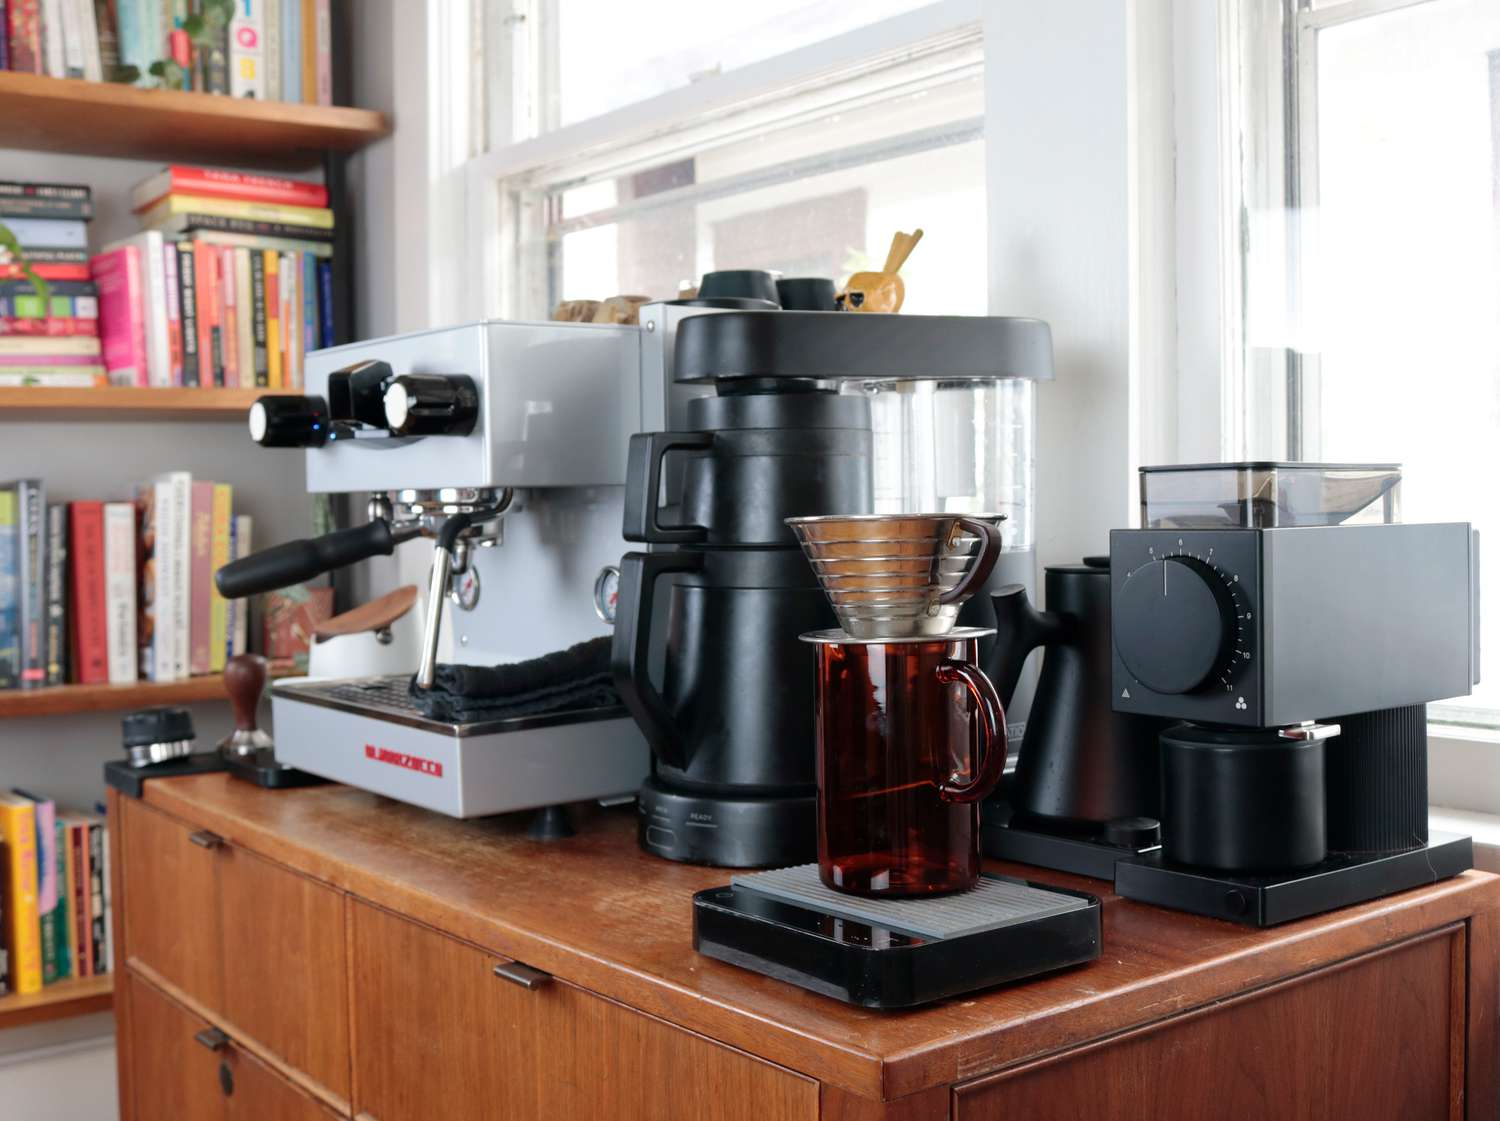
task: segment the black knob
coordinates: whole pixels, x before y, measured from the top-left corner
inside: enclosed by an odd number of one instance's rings
[[[383,400],[386,425],[394,435],[451,435],[466,436],[472,432],[478,417],[478,394],[474,381],[466,375],[406,374],[392,379],[385,388]]]
[[[1115,647],[1127,669],[1143,686],[1159,694],[1182,694],[1197,690],[1225,668],[1232,650],[1232,636],[1236,633],[1234,604],[1226,585],[1209,565],[1190,557],[1170,557],[1148,563],[1130,573],[1114,602],[1112,626]]]
[[[321,447],[326,443],[329,433],[329,419],[327,403],[321,397],[297,395],[266,395],[257,399],[250,407],[248,421],[251,438],[262,447]]]

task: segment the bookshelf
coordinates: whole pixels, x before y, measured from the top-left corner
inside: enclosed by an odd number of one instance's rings
[[[163,420],[208,421],[243,421],[251,404],[259,396],[273,391],[262,388],[151,388],[129,387],[59,388],[29,386],[25,387],[0,387],[0,419],[29,419],[146,421]]]
[[[239,99],[196,92],[140,89],[132,86],[0,71],[0,147],[131,158],[230,163],[293,170],[318,166],[330,152],[348,155],[389,134],[386,117],[373,110]]]
[[[99,712],[125,711],[157,705],[178,705],[227,699],[227,695],[220,675],[212,674],[165,683],[141,682],[125,685],[68,685],[31,689],[15,689],[0,691],[0,719],[69,715]],[[285,677],[297,672],[291,662],[274,662],[271,667],[271,678]]]
[[[59,981],[45,987],[39,992],[24,995],[12,994],[0,998],[0,1030],[69,1017],[107,1011],[112,1007],[114,977],[112,973],[99,976]]]

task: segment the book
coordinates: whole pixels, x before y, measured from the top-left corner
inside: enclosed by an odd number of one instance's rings
[[[221,383],[217,378],[219,372],[218,355],[215,340],[217,311],[216,269],[212,245],[199,241],[193,241],[195,263],[194,278],[196,297],[196,322],[200,385],[211,386]]]
[[[68,511],[66,505],[52,504],[46,509],[47,523],[45,617],[47,655],[45,683],[49,686],[62,685],[67,679],[68,653],[67,607],[68,601],[67,572],[68,544],[67,527]]]
[[[78,30],[82,60],[82,78],[91,81],[104,81],[104,69],[101,57],[101,46],[96,5],[93,0],[64,0],[75,7],[75,24]]]
[[[100,831],[101,868],[103,931],[104,951],[101,957],[103,972],[112,972],[115,967],[115,956],[112,915],[113,905],[113,888],[111,874],[111,850],[108,840],[108,827],[107,820],[101,820]]]
[[[35,824],[37,875],[37,907],[39,918],[38,940],[41,954],[43,985],[59,980],[56,934],[55,928],[58,904],[56,807],[53,802],[16,787],[11,793],[32,803]]]
[[[38,874],[35,809],[30,799],[8,792],[0,792],[0,837],[5,843],[6,865],[0,872],[6,882],[6,935],[12,991],[21,995],[38,991],[43,987],[42,955],[40,943],[40,914],[38,906]]]
[[[55,866],[58,885],[58,897],[56,905],[51,913],[52,925],[53,956],[58,980],[73,978],[75,965],[71,950],[70,924],[72,880],[68,873],[69,857],[67,828],[63,816],[58,814],[54,823]]]
[[[105,824],[97,815],[91,815],[88,830],[89,862],[89,913],[90,929],[91,975],[99,975],[108,972],[110,967],[107,952],[107,934],[105,926],[105,883],[104,876]]]
[[[24,260],[32,266],[43,265],[84,265],[88,263],[89,255],[86,249],[39,247],[24,250]],[[9,264],[16,263],[21,259],[0,248],[0,263]]]
[[[161,658],[165,639],[156,626],[160,585],[156,556],[157,524],[155,484],[136,486],[135,501],[137,513],[137,639],[139,654],[139,679],[158,682],[161,669],[168,663]]]
[[[281,223],[286,225],[319,229],[331,229],[334,223],[333,212],[328,207],[316,207],[234,198],[178,194],[174,193],[162,198],[140,213],[142,224],[156,229],[178,214],[192,214]]]
[[[183,386],[197,386],[202,384],[202,363],[199,349],[200,341],[197,316],[196,247],[191,241],[177,244],[178,258],[179,300],[183,354]]]
[[[194,64],[201,62],[203,77],[198,87],[212,94],[226,95],[230,93],[230,80],[229,59],[230,51],[229,26],[226,22],[199,52]]]
[[[105,684],[109,681],[108,620],[106,602],[104,519],[103,503],[96,501],[79,501],[69,504],[69,528],[71,571],[71,648],[73,656],[72,681],[82,684]]]
[[[38,353],[6,353],[0,350],[0,373],[22,370],[69,371],[79,367],[95,367],[101,364],[99,354],[49,353],[48,346],[36,347]],[[69,340],[43,338],[39,340],[0,340],[5,341],[39,341],[44,344],[55,343],[60,344]],[[100,340],[87,338],[81,341],[97,346]]]
[[[7,0],[9,70],[38,74],[44,73],[44,54],[41,41],[41,9],[40,0]]]
[[[191,512],[190,516],[191,566],[189,582],[191,600],[190,613],[190,674],[199,675],[211,673],[212,657],[212,583],[214,567],[212,562],[214,485],[210,482],[194,479],[191,484]]]
[[[302,326],[300,359],[307,353],[318,349],[320,334],[318,319],[318,293],[317,262],[309,255],[303,253],[299,258],[302,266],[300,292],[302,307]]]
[[[261,100],[266,100],[262,16],[262,0],[238,0],[230,27],[230,45],[229,52],[231,96]]]
[[[101,76],[99,80],[109,77],[119,65],[119,58],[116,11],[116,0],[95,0],[94,6]]]
[[[12,364],[34,364],[29,360],[38,356],[61,358],[65,357],[97,360],[103,349],[98,336],[41,336],[19,335],[15,336],[0,336],[0,357],[24,358],[29,361]]]
[[[20,557],[19,570],[21,649],[21,685],[27,688],[42,687],[46,680],[45,600],[45,500],[42,480],[24,479],[17,482]]]
[[[186,472],[170,472],[160,478],[165,484],[166,507],[159,515],[158,561],[165,555],[165,566],[168,612],[164,623],[172,629],[170,675],[166,680],[181,680],[190,676],[192,543],[191,538],[191,475]]]
[[[296,254],[283,254],[278,272],[279,282],[283,383],[286,388],[294,388],[298,385],[296,357],[300,352],[299,341],[301,316],[297,290],[301,273],[296,262]]]
[[[35,292],[29,279],[13,279],[0,279],[0,299],[21,299],[35,302],[23,306],[36,307],[34,312],[13,311],[15,315],[27,314],[44,315],[39,296]],[[57,281],[49,285],[53,299],[75,297],[96,297],[98,288],[89,280],[82,281]]]
[[[169,237],[216,235],[210,239],[220,244],[260,245],[260,247],[312,251],[326,256],[332,254],[333,230],[311,226],[188,211],[167,215],[151,226]],[[286,242],[293,244],[267,244],[267,241]],[[239,235],[232,238],[224,235]]]
[[[21,597],[19,497],[15,487],[0,487],[0,689],[19,686],[22,659],[21,646],[20,604]]]
[[[64,50],[65,29],[63,25],[62,0],[41,0],[41,37],[43,57],[43,73],[51,77],[66,77]]]
[[[280,253],[268,250],[263,253],[264,271],[264,292],[263,301],[265,310],[267,361],[267,386],[275,389],[284,388],[282,368],[281,343],[279,267]]]
[[[257,387],[266,387],[268,382],[266,319],[265,253],[251,248],[248,252],[251,272],[251,314],[250,318],[252,351],[251,360],[254,382]]]
[[[136,85],[145,85],[151,81],[149,67],[164,54],[166,35],[160,25],[160,6],[148,0],[118,0],[116,5],[118,54],[120,66],[135,66],[140,71]]]
[[[65,818],[72,875],[69,915],[72,928],[70,944],[75,976],[84,977],[92,975],[92,955],[89,890],[90,881],[88,836],[90,822],[84,815],[70,814]]]
[[[148,384],[148,364],[144,313],[142,264],[138,247],[131,243],[95,256],[89,267],[99,293],[100,323],[104,362],[111,384],[144,386]]]
[[[300,101],[309,104],[317,104],[317,23],[316,0],[300,0],[301,28],[300,32],[301,92]]]
[[[93,211],[91,188],[83,185],[0,180],[0,218],[6,219],[24,217],[78,219],[92,219]],[[9,8],[13,18],[18,6],[13,2]],[[26,0],[22,0],[20,7],[24,8]],[[15,38],[11,38],[13,53]],[[13,65],[11,69],[25,69]]]
[[[268,101],[284,100],[282,81],[281,0],[262,0],[263,51],[265,74],[265,96]]]
[[[45,262],[29,263],[23,267],[19,262],[0,262],[0,280],[15,280],[28,279],[25,270],[29,269],[44,281],[85,281],[90,279],[90,267],[88,263],[51,263]]]
[[[312,99],[317,105],[329,106],[333,105],[332,28],[331,0],[313,0],[316,6],[315,21],[315,63],[314,67],[316,96]]]
[[[133,503],[111,502],[104,505],[103,510],[107,675],[110,684],[131,684],[138,680],[136,577],[137,550],[136,543],[136,511]]]
[[[233,617],[231,632],[230,656],[247,653],[248,646],[250,599],[240,598],[229,602]],[[252,553],[252,518],[248,515],[235,515],[233,521],[232,559],[239,561]]]
[[[231,560],[232,488],[229,484],[209,484],[212,488],[212,504],[210,558],[207,580],[210,616],[210,664],[207,672],[218,673],[223,671],[225,664],[225,654],[229,640],[228,603],[219,593],[214,583],[214,574]]]
[[[131,208],[138,213],[150,209],[169,195],[238,200],[316,208],[327,207],[328,189],[319,183],[281,177],[229,171],[185,165],[170,165],[161,172],[137,185],[131,192]]]
[[[244,387],[256,385],[254,362],[254,302],[251,260],[252,253],[247,247],[231,248],[234,265],[236,300],[237,304],[235,320],[238,385]]]
[[[7,218],[5,223],[20,245],[25,249],[62,248],[88,250],[87,223],[82,220],[71,219],[14,217]]]
[[[139,314],[142,326],[146,358],[146,380],[143,384],[160,387],[172,385],[170,346],[168,334],[166,279],[163,236],[159,231],[147,230],[105,247],[106,253],[125,248],[134,248],[140,269],[140,293]]]
[[[239,387],[238,360],[238,297],[235,252],[232,247],[214,246],[220,269],[219,301],[221,328],[221,343],[225,386],[235,388]]]
[[[98,318],[84,318],[51,316],[45,318],[0,316],[0,337],[19,336],[62,338],[78,336],[87,336],[98,342]]]
[[[184,362],[183,335],[182,331],[178,248],[175,244],[164,241],[162,249],[166,323],[170,385],[183,386]]]
[[[328,348],[336,345],[336,336],[334,328],[333,276],[331,261],[317,261],[317,268],[319,307],[319,318],[321,333],[321,347]]]
[[[301,0],[279,0],[281,16],[280,22],[281,44],[281,100],[288,102],[301,102],[302,98]]]
[[[6,0],[0,0],[0,70],[10,70],[9,41],[9,25]],[[0,996],[6,992],[3,938],[0,938]],[[3,923],[3,903],[0,903],[0,923]]]
[[[102,366],[75,367],[73,372],[61,372],[51,367],[42,367],[0,370],[0,387],[38,386],[56,388],[90,388],[108,385],[108,379]]]

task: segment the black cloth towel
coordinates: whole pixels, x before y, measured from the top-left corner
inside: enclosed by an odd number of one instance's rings
[[[488,667],[438,664],[431,690],[420,689],[413,678],[409,691],[414,701],[426,717],[450,723],[464,723],[539,715],[566,709],[588,709],[618,705],[621,701],[610,676],[610,637],[599,637],[531,660]]]

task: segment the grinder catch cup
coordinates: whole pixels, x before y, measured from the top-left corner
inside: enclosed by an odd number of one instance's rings
[[[954,626],[959,605],[989,576],[1002,545],[996,522],[947,514],[789,518],[844,629],[803,634],[816,651],[818,862],[822,883],[835,890],[875,897],[922,896],[971,889],[980,877],[979,801],[995,787],[1004,769],[1007,745],[1003,708],[993,685],[978,666],[978,640],[994,632]]]

